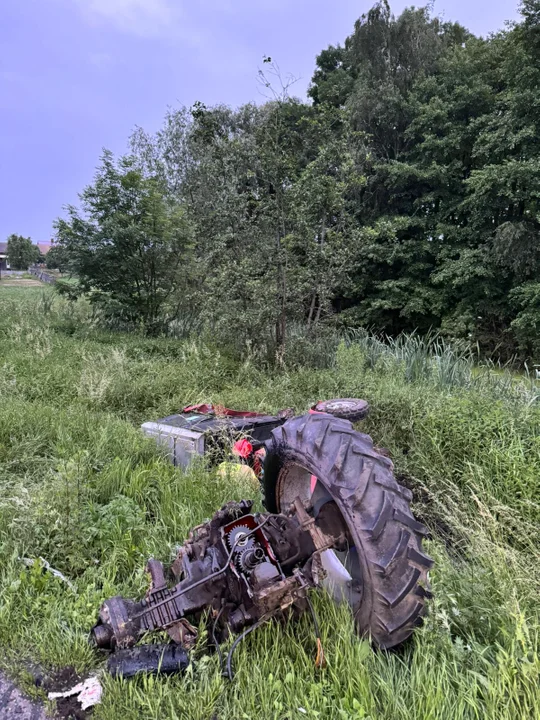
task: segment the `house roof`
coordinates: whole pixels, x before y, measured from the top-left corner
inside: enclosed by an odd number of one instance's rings
[[[50,242],[40,242],[36,243],[40,250],[43,255],[46,255],[49,250],[50,250],[52,246]],[[0,255],[7,255],[7,245],[8,245],[7,241],[0,241]]]

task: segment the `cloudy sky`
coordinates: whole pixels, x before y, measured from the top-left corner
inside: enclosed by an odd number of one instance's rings
[[[77,202],[77,192],[91,180],[102,146],[122,153],[131,129],[137,125],[156,130],[168,106],[190,105],[198,99],[208,104],[222,102],[234,105],[261,98],[256,79],[263,55],[271,55],[285,72],[299,77],[295,93],[303,96],[312,73],[316,54],[328,44],[342,42],[352,29],[355,20],[373,4],[373,0],[0,0],[0,240],[12,233],[28,235],[38,242],[51,237],[53,219],[61,213],[63,204]],[[482,36],[502,28],[506,20],[516,19],[518,0],[435,0],[435,12],[450,20],[456,20]],[[392,1],[395,14],[414,2]]]

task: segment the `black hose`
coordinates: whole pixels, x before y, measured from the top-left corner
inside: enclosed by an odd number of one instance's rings
[[[314,626],[316,639],[320,640],[321,639],[319,626],[317,617],[314,608],[307,593],[305,598],[312,617]]]
[[[234,652],[240,643],[244,640],[246,636],[266,622],[269,616],[264,616],[257,622],[248,628],[240,635],[236,638],[231,647],[227,656],[226,667],[226,671],[222,674],[232,681],[234,678],[234,673],[232,667],[232,660]],[[317,652],[316,667],[324,667],[326,663],[322,646],[320,628],[315,610],[308,595],[305,598],[313,621],[317,645]]]
[[[221,672],[223,669],[223,656],[220,645],[217,639],[216,635],[216,631],[217,625],[226,606],[223,604],[217,616],[212,624],[211,631],[211,639],[214,646],[218,655],[219,660],[220,670]]]
[[[222,674],[227,678],[232,681],[234,678],[234,673],[232,667],[232,661],[233,655],[238,645],[243,641],[246,636],[259,627],[269,618],[263,617],[253,625],[249,627],[240,635],[236,638],[231,647],[227,656],[226,667],[226,671]]]

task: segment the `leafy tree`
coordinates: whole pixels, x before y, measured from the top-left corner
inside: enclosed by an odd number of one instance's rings
[[[12,270],[26,270],[32,265],[38,262],[41,258],[41,254],[38,246],[33,244],[30,239],[13,233],[8,239],[7,244],[7,259]]]
[[[190,123],[185,122],[185,111],[168,117],[164,127],[154,139],[137,132],[133,145],[145,173],[156,167],[165,177],[178,179],[175,188],[177,198],[184,204],[194,231],[194,253],[199,274],[198,293],[203,316],[214,337],[219,337],[241,348],[247,343],[260,348],[265,346],[270,354],[281,362],[286,348],[288,322],[296,320],[302,322],[307,314],[304,301],[310,306],[311,294],[304,298],[304,288],[297,283],[295,249],[290,241],[296,222],[294,186],[300,175],[316,155],[321,130],[308,106],[283,94],[263,106],[247,105],[235,111],[222,107],[209,109],[200,104],[192,107]],[[171,166],[167,150],[176,143],[188,149],[186,154],[176,154],[177,166]]]
[[[343,108],[352,91],[356,74],[351,62],[348,41],[345,47],[339,46],[330,46],[319,54],[316,59],[317,67],[312,79],[308,92],[315,105],[326,105],[338,108]]]
[[[170,201],[158,179],[144,176],[137,168],[133,157],[123,157],[117,160],[107,150],[103,155],[94,182],[81,193],[81,210],[71,206],[67,208],[67,219],[56,220],[57,241],[68,258],[69,269],[78,277],[81,289],[89,294],[93,301],[105,307],[117,317],[129,323],[142,325],[148,332],[157,332],[165,321],[175,316],[173,300],[183,281],[182,269],[189,252],[190,232],[183,209]]]
[[[417,140],[409,132],[417,112],[416,89],[426,78],[435,77],[445,53],[462,41],[467,34],[459,25],[441,23],[431,18],[427,9],[407,10],[397,19],[392,14],[387,2],[379,2],[356,23],[354,34],[345,41],[346,63],[354,80],[347,104],[350,129],[364,142],[363,171],[367,181],[349,210],[356,217],[357,227],[352,234],[356,251],[352,257],[348,277],[339,294],[337,306],[346,312],[341,319],[348,324],[366,324],[394,333],[406,329],[426,329],[440,322],[439,292],[428,280],[437,263],[437,244],[432,221],[432,199],[421,200],[441,183],[442,168],[420,166],[412,156]]]
[[[60,270],[61,272],[67,270],[69,265],[69,255],[65,248],[60,245],[53,245],[49,250],[45,258],[45,263],[47,268]]]
[[[510,301],[515,311],[515,317],[511,322],[511,326],[516,338],[519,350],[527,356],[539,358],[540,354],[540,282],[531,281],[522,284],[510,291]]]
[[[240,348],[264,346],[279,363],[285,361],[293,328],[301,327],[308,339],[328,324],[365,325],[386,333],[437,328],[448,336],[465,338],[498,356],[538,354],[536,313],[540,280],[540,152],[537,139],[540,134],[540,0],[522,0],[523,21],[486,40],[475,37],[459,24],[443,22],[427,8],[408,8],[395,17],[387,0],[380,0],[357,21],[349,38],[320,52],[309,92],[311,105],[291,97],[276,65],[267,57],[258,76],[269,102],[234,109],[197,103],[190,109],[170,110],[160,131],[153,136],[138,129],[131,138],[132,155],[117,161],[106,154],[93,184],[82,193],[82,212],[71,209],[57,228],[68,266],[80,276],[83,289],[118,315],[153,328],[186,311],[195,312],[212,337]]]

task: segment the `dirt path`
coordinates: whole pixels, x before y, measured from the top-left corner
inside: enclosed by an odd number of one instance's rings
[[[0,673],[0,720],[47,720],[47,716],[44,710],[43,706],[27,698],[21,692],[12,681],[7,678],[4,674]]]
[[[44,284],[38,280],[28,279],[23,279],[11,278],[7,277],[0,280],[0,287],[38,287]]]

